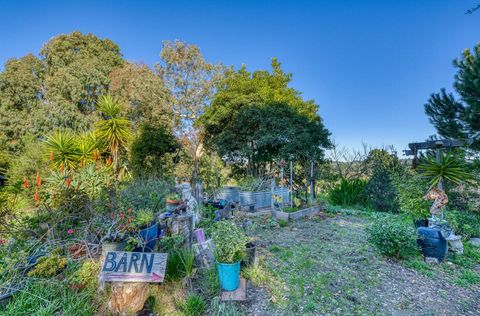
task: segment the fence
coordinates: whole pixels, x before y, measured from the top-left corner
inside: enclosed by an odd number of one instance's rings
[[[271,206],[272,199],[272,195],[271,191],[262,191],[258,192],[242,191],[237,187],[225,187],[217,194],[217,198],[240,203],[240,206],[247,206],[253,205],[257,209],[266,208]],[[276,187],[274,191],[274,195],[281,196],[284,203],[288,203],[290,201],[290,197],[288,188],[282,188]]]

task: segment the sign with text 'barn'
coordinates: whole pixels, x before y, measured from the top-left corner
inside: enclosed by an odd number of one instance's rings
[[[126,252],[118,251],[111,251],[106,254],[100,274],[100,280],[108,282],[154,282],[156,283],[163,282],[165,274],[167,259],[167,254],[165,253]]]

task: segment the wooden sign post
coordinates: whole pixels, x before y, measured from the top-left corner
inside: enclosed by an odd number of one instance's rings
[[[124,252],[120,251],[111,251],[106,254],[100,274],[100,280],[107,282],[151,282],[156,283],[163,282],[165,274],[167,259],[167,253]]]
[[[100,282],[112,282],[108,306],[114,315],[119,315],[134,314],[142,310],[149,293],[148,288],[148,283],[159,283],[164,280],[167,260],[167,253],[128,252],[120,251],[108,251],[103,259],[102,268],[99,275]]]

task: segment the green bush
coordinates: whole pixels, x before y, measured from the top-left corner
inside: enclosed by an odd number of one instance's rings
[[[429,210],[431,202],[427,201],[423,197],[429,188],[428,182],[424,179],[413,170],[408,170],[400,176],[395,177],[394,182],[397,189],[399,204],[401,211],[407,213],[414,220],[420,220],[427,219],[430,215]]]
[[[157,211],[165,208],[165,196],[170,192],[170,187],[168,183],[163,180],[155,178],[143,178],[131,182],[123,189],[119,193],[119,205],[121,209],[126,209],[130,208],[135,209],[144,209],[148,208]]]
[[[480,236],[480,215],[467,211],[449,210],[445,212],[447,222],[449,223],[456,235],[461,235],[463,238],[468,239],[472,237]]]
[[[98,285],[98,276],[100,269],[100,262],[91,260],[87,260],[82,263],[79,269],[74,272],[71,276],[69,280],[71,285],[93,291],[97,289]]]
[[[393,183],[392,176],[390,172],[385,168],[376,168],[372,176],[369,180],[365,187],[365,192],[367,199],[369,205],[374,209],[378,211],[387,212],[391,212],[395,213],[399,211],[399,207],[397,191]]]
[[[419,251],[416,242],[416,233],[412,225],[404,221],[394,217],[388,217],[378,219],[369,226],[367,227],[368,241],[377,248],[380,253],[386,256],[398,259],[407,258],[414,255]]]
[[[179,304],[179,307],[184,316],[197,316],[204,315],[205,309],[206,309],[206,305],[205,301],[201,296],[194,294],[189,294],[185,301]]]
[[[68,262],[66,258],[61,256],[57,254],[52,255],[43,257],[40,258],[35,266],[32,270],[28,272],[28,277],[46,277],[46,278],[54,276],[58,274],[66,267]]]
[[[352,180],[342,179],[340,183],[330,192],[329,197],[330,202],[335,205],[350,206],[366,206],[366,200],[365,191],[366,181],[361,179],[354,179]]]
[[[234,263],[243,259],[246,255],[246,248],[247,238],[243,230],[240,228],[232,221],[225,220],[214,224],[212,235],[212,238],[215,245],[215,249],[214,253],[217,261],[223,263]]]

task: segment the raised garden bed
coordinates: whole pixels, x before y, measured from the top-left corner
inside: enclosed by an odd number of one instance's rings
[[[325,208],[325,204],[319,204],[314,206],[313,206],[293,212],[286,212],[274,210],[272,210],[272,216],[276,219],[287,220],[296,220],[311,216],[318,214],[321,210]]]

